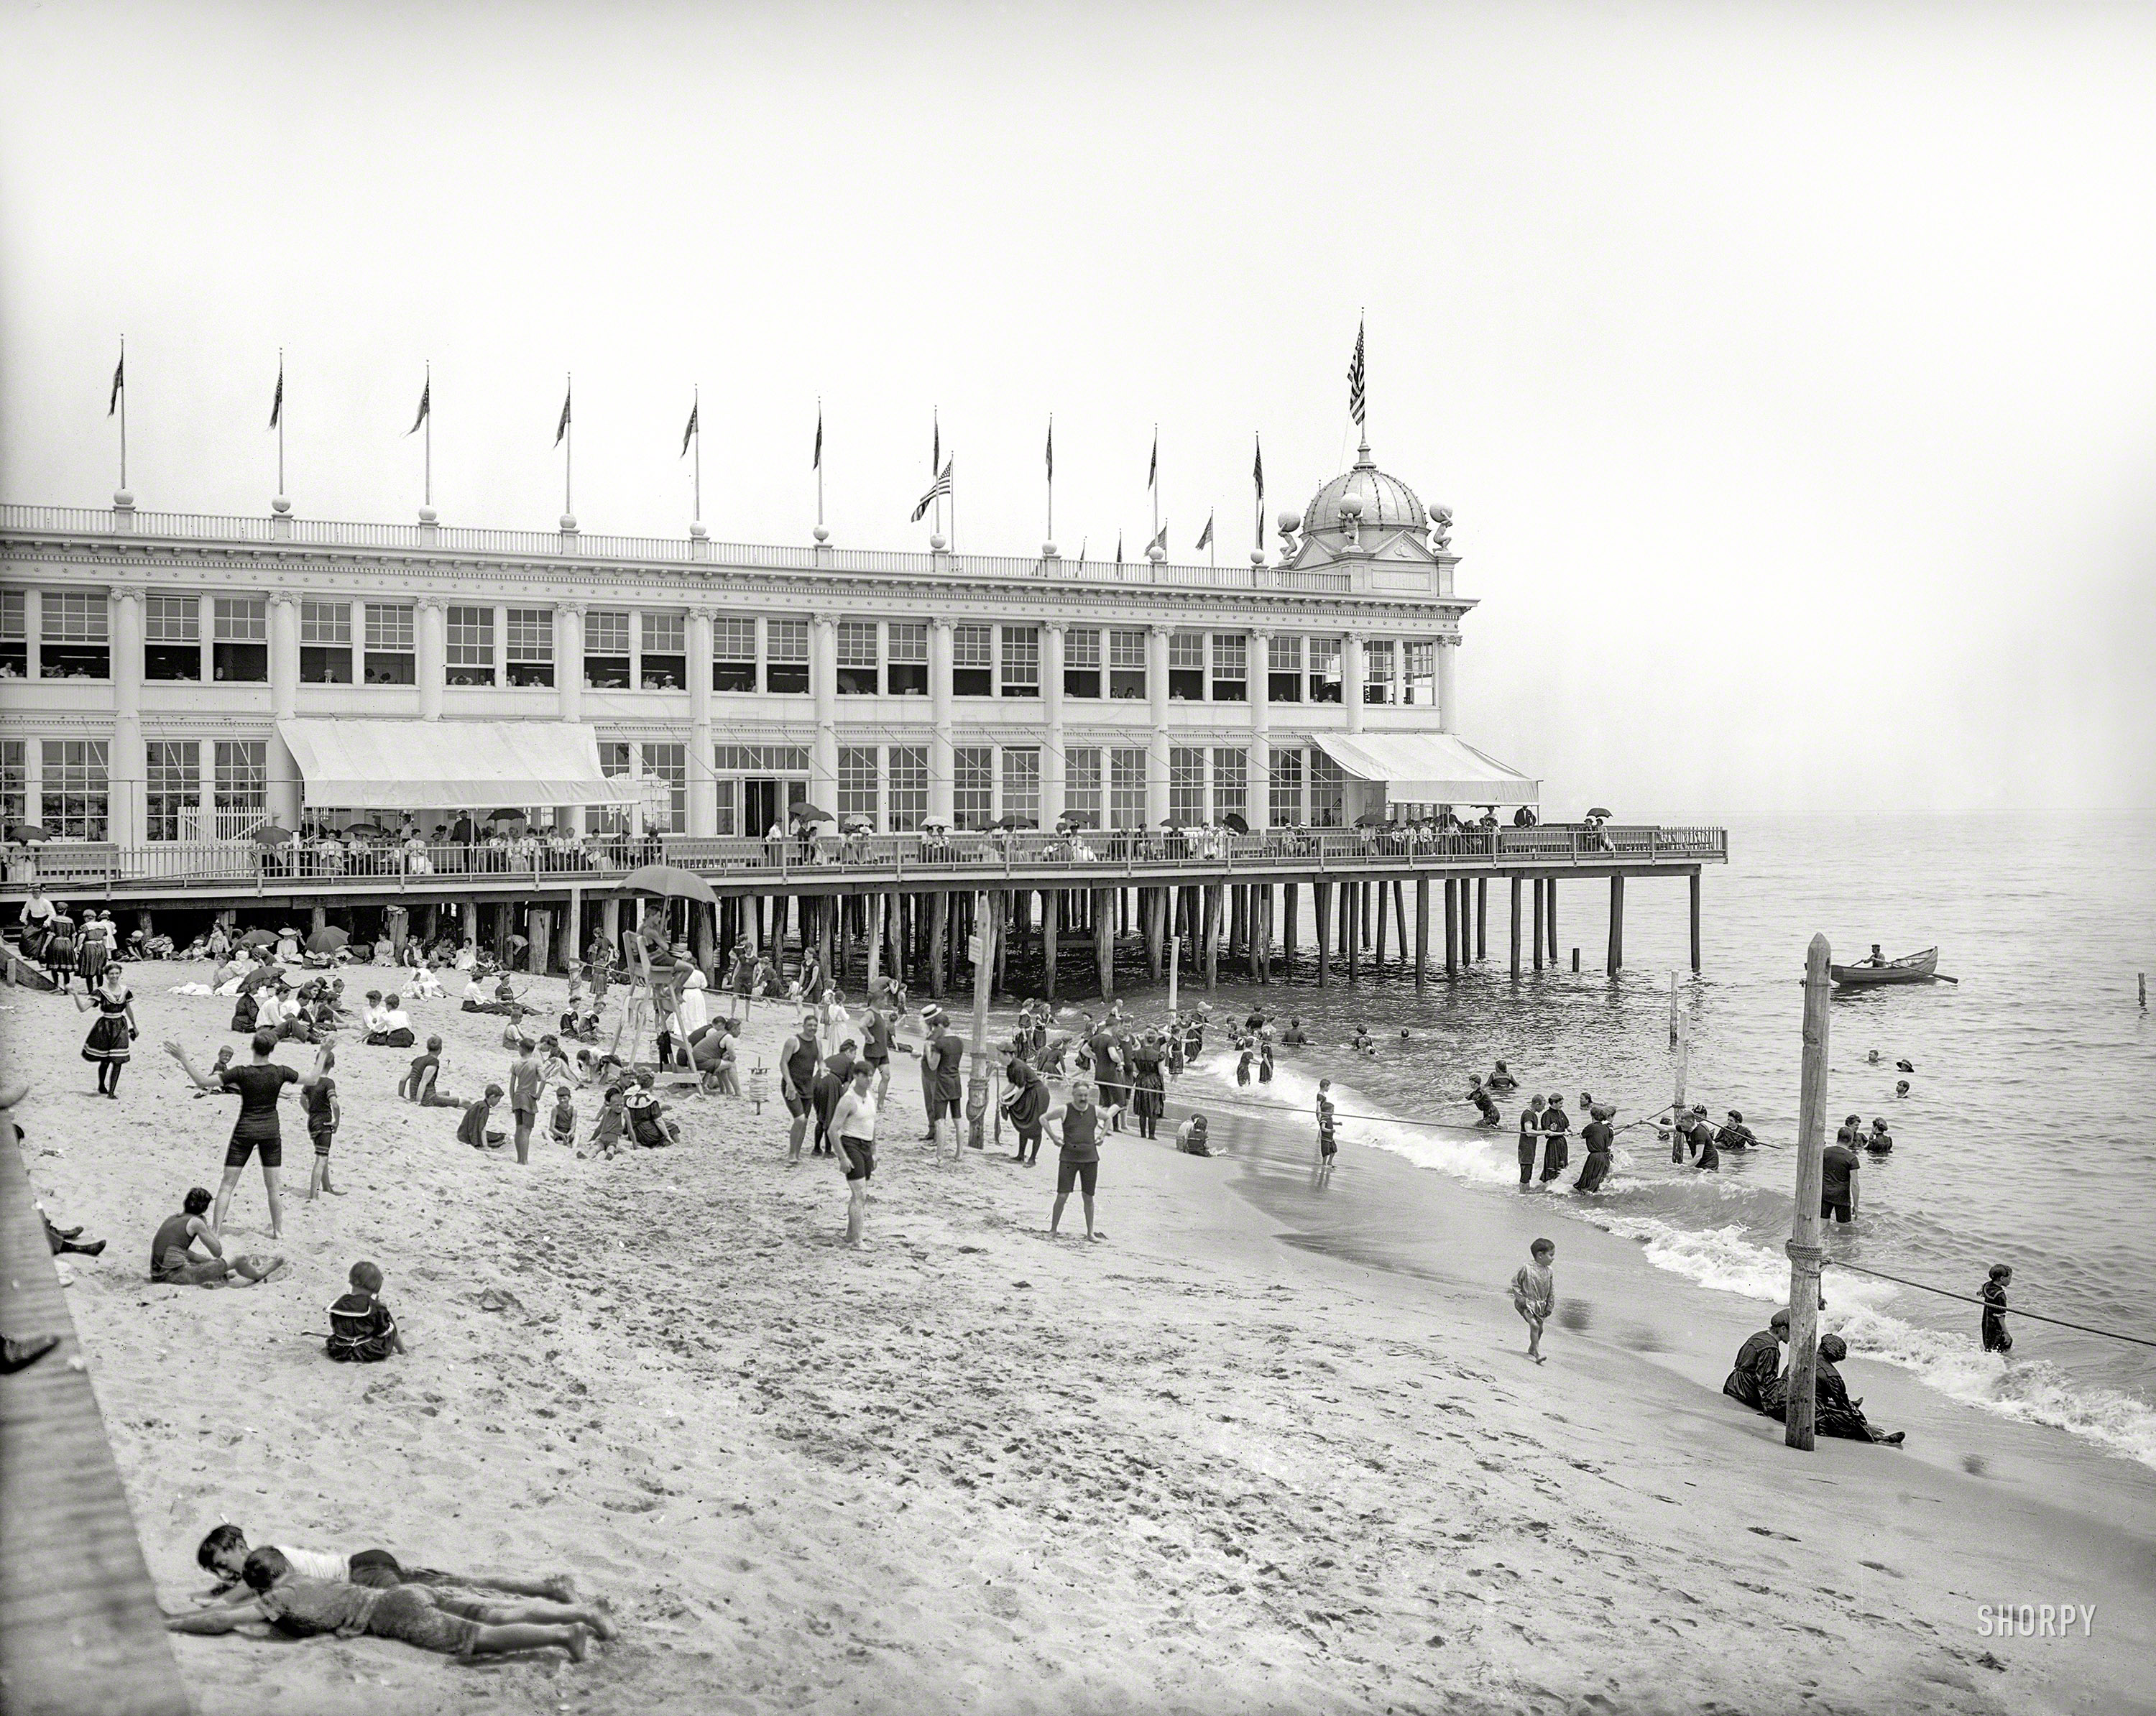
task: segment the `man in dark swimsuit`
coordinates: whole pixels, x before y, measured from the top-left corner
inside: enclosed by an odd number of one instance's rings
[[[1081,1078],[1072,1084],[1070,1101],[1061,1114],[1060,1128],[1053,1119],[1046,1123],[1056,1133],[1060,1148],[1057,1190],[1051,1214],[1050,1235],[1055,1237],[1071,1189],[1081,1187],[1088,1240],[1106,1238],[1095,1226],[1095,1205],[1099,1157],[1098,1144],[1101,1112],[1095,1103],[1095,1087],[1091,1081]]]
[[[1821,1217],[1845,1224],[1851,1220],[1856,1211],[1856,1196],[1855,1176],[1860,1165],[1860,1157],[1846,1143],[1839,1141],[1825,1148],[1822,1157]]]
[[[799,1159],[811,1116],[814,1087],[819,1068],[816,1021],[813,1014],[803,1016],[795,1032],[785,1040],[781,1051],[781,1095],[792,1117],[789,1138],[789,1162]]]
[[[249,1159],[259,1153],[271,1218],[273,1237],[281,1237],[281,1141],[277,1105],[286,1086],[309,1087],[324,1076],[326,1047],[318,1050],[314,1073],[305,1080],[293,1068],[270,1058],[279,1041],[275,1033],[259,1030],[251,1040],[253,1059],[249,1065],[228,1066],[214,1079],[197,1070],[177,1041],[166,1047],[198,1088],[212,1092],[220,1089],[238,1092],[242,1101],[227,1153],[223,1175],[215,1202],[211,1228],[221,1235],[225,1211]]]

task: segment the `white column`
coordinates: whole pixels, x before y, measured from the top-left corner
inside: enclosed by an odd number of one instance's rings
[[[42,620],[42,592],[34,587],[25,592],[25,608],[27,640],[25,678],[34,681],[41,677]],[[207,651],[207,640],[209,636],[210,598],[203,598],[202,629]],[[43,811],[33,804],[29,809],[30,819],[36,820]],[[205,684],[211,676],[206,664],[203,674]]]
[[[584,613],[581,606],[566,604],[555,610],[555,646],[558,717],[564,722],[582,722],[582,694],[584,679]]]
[[[1064,728],[1064,674],[1065,628],[1063,620],[1053,620],[1043,624],[1041,659],[1044,726],[1040,819],[1044,829],[1053,828],[1066,808],[1067,785]]]
[[[712,771],[713,741],[711,707],[715,616],[711,609],[692,610],[688,626],[689,660],[685,663],[690,700],[690,712],[686,799],[687,834],[708,838],[716,835],[717,821],[716,781]]]
[[[1148,629],[1147,660],[1147,685],[1152,727],[1148,753],[1147,787],[1147,825],[1155,828],[1169,815],[1169,778],[1170,760],[1168,655],[1172,628],[1157,625]]]
[[[1365,665],[1363,643],[1359,636],[1351,634],[1344,639],[1342,647],[1342,696],[1345,706],[1347,731],[1353,732],[1362,732],[1364,723],[1364,682]]]
[[[508,607],[505,604],[496,604],[493,609],[494,658],[493,661],[495,681],[498,688],[506,688],[510,683],[507,649]]]
[[[443,711],[445,675],[446,620],[444,605],[439,600],[426,598],[417,604],[417,673],[420,712],[424,719],[439,720]]]
[[[815,730],[811,757],[810,799],[819,807],[836,814],[837,722],[835,680],[835,619],[819,614],[811,618],[811,687],[814,702]]]
[[[198,784],[197,797],[200,816],[200,838],[213,840],[219,834],[216,825],[216,740],[206,738],[198,741]]]
[[[953,642],[951,622],[940,618],[929,621],[929,674],[932,722],[928,758],[930,816],[948,822],[953,815],[954,757],[955,742],[952,680]]]
[[[1457,638],[1444,638],[1437,640],[1435,650],[1439,730],[1450,733],[1456,732],[1456,687],[1455,673],[1458,645]]]
[[[113,741],[108,755],[108,837],[122,847],[141,845],[146,837],[146,756],[141,722],[141,696],[143,662],[143,632],[141,596],[131,590],[115,593],[110,628],[115,717]]]
[[[273,721],[279,722],[295,717],[300,665],[300,609],[297,599],[280,594],[271,599],[269,604],[269,650]],[[280,732],[274,726],[265,748],[265,784],[269,814],[280,826],[297,828],[301,799],[300,773],[295,759]]]
[[[205,593],[199,599],[198,629],[201,651],[200,682],[207,686],[215,682],[213,642],[215,623],[215,598]],[[31,669],[32,676],[35,677],[36,667],[33,658]]]
[[[1248,683],[1250,697],[1250,725],[1245,816],[1254,831],[1270,826],[1270,787],[1269,687],[1270,633],[1256,629],[1250,634],[1247,647],[1250,659]]]

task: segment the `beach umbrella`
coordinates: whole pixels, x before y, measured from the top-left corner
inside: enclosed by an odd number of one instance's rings
[[[830,813],[805,800],[798,801],[789,805],[788,814],[790,819],[798,822],[820,823],[834,821]]]
[[[250,948],[274,946],[278,939],[275,933],[265,929],[257,928],[244,932],[239,939],[239,945]]]
[[[337,926],[326,926],[312,932],[306,939],[305,947],[310,953],[324,955],[331,954],[346,945],[349,939],[349,932]]]
[[[49,830],[38,824],[16,825],[8,830],[7,838],[12,840],[26,843],[50,840],[54,837]]]
[[[1589,809],[1585,814],[1589,818],[1599,818],[1609,819],[1614,814],[1607,809],[1597,807]]]
[[[1245,818],[1239,813],[1229,812],[1221,819],[1223,825],[1236,835],[1245,835],[1251,831]]]
[[[1039,827],[1038,821],[1034,819],[1008,814],[990,825],[993,828],[1008,830],[1035,830]]]
[[[373,822],[360,821],[345,825],[339,832],[344,835],[387,835],[390,831],[380,825]]]
[[[254,830],[251,835],[255,843],[265,846],[273,846],[288,843],[295,838],[293,831],[272,824],[265,824]]]
[[[844,825],[846,833],[862,833],[873,832],[873,823],[869,818],[855,816],[847,819]]]
[[[1355,826],[1363,828],[1374,828],[1389,825],[1391,819],[1385,812],[1379,810],[1371,810],[1356,819]]]
[[[252,992],[281,979],[285,974],[283,966],[273,962],[258,967],[245,976],[241,985],[243,992]]]
[[[716,896],[709,884],[694,871],[666,864],[650,864],[631,871],[623,879],[619,891],[680,899],[716,905]]]

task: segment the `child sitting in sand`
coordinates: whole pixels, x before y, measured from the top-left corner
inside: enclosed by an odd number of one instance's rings
[[[633,1142],[641,1148],[660,1148],[681,1143],[679,1124],[667,1117],[665,1108],[653,1090],[654,1075],[649,1071],[638,1071],[634,1086],[626,1092],[624,1103],[629,1136]]]
[[[626,1124],[624,1091],[619,1085],[611,1085],[606,1090],[591,1142],[600,1153],[610,1157],[617,1153],[624,1141]]]
[[[1213,1153],[1209,1142],[1209,1123],[1207,1117],[1200,1113],[1192,1115],[1182,1123],[1177,1133],[1177,1148],[1179,1153],[1209,1158]]]
[[[218,1287],[234,1276],[252,1283],[264,1280],[282,1264],[282,1257],[223,1256],[221,1240],[204,1217],[213,1201],[208,1189],[196,1186],[186,1194],[182,1211],[163,1220],[152,1241],[151,1278],[158,1283]],[[192,1250],[198,1241],[207,1248],[208,1256],[199,1256]]]
[[[310,1578],[295,1572],[288,1558],[277,1549],[265,1547],[249,1553],[242,1570],[249,1600],[166,1619],[168,1631],[222,1635],[252,1621],[267,1621],[274,1632],[290,1637],[371,1636],[403,1642],[422,1649],[467,1657],[559,1647],[578,1662],[587,1655],[586,1630],[605,1640],[617,1636],[616,1624],[598,1609],[538,1601],[500,1604],[448,1594],[425,1584],[395,1584],[385,1589]]]
[[[220,1087],[223,1073],[230,1065],[234,1057],[234,1049],[228,1045],[219,1048],[209,1072],[209,1077],[213,1088]],[[211,1089],[197,1088],[192,1094],[198,1100],[213,1093]]]
[[[329,1308],[331,1330],[325,1347],[327,1356],[340,1362],[376,1363],[407,1351],[393,1318],[379,1297],[384,1277],[378,1266],[368,1261],[354,1264],[348,1277],[352,1289]]]
[[[456,1133],[458,1140],[476,1148],[499,1149],[507,1142],[507,1133],[488,1128],[487,1121],[506,1092],[499,1083],[490,1083],[480,1098],[466,1106]]]
[[[569,1086],[565,1083],[557,1087],[556,1103],[549,1117],[549,1134],[553,1143],[567,1148],[572,1148],[578,1118]]]
[[[420,1106],[459,1107],[456,1100],[439,1092],[437,1086],[444,1040],[438,1035],[430,1035],[427,1040],[425,1052],[413,1060],[405,1077],[398,1082],[398,1094]]]
[[[1554,1284],[1552,1264],[1557,1247],[1548,1238],[1537,1238],[1531,1245],[1531,1263],[1518,1269],[1509,1287],[1515,1308],[1527,1323],[1530,1333],[1527,1354],[1537,1365],[1546,1361],[1538,1347],[1544,1327],[1553,1309]]]

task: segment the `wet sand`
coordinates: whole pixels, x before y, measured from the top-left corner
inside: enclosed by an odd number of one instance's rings
[[[398,1103],[403,1051],[345,1051],[340,1199],[288,1210],[289,1275],[259,1288],[203,1292],[146,1282],[147,1236],[189,1183],[214,1186],[232,1102],[196,1100],[154,1045],[177,1034],[199,1056],[226,1040],[229,1003],[165,994],[201,968],[133,968],[145,1038],[118,1104],[94,1097],[77,1015],[59,997],[7,994],[8,1059],[33,1079],[28,1166],[54,1217],[113,1240],[103,1259],[67,1261],[75,1313],[151,1564],[168,1605],[201,1585],[192,1545],[219,1516],[309,1545],[386,1545],[426,1564],[563,1569],[615,1604],[625,1635],[581,1667],[537,1658],[471,1668],[381,1642],[174,1641],[203,1711],[723,1710],[1556,1709],[2128,1710],[2148,1707],[2153,1508],[2138,1469],[1956,1408],[1858,1360],[1847,1369],[1876,1417],[1912,1431],[1909,1451],[1831,1443],[1801,1457],[1717,1389],[1757,1308],[1657,1275],[1625,1241],[1558,1225],[1560,1310],[1536,1369],[1502,1289],[1538,1225],[1532,1202],[1456,1184],[1350,1143],[1328,1188],[1312,1189],[1305,1130],[1222,1113],[1210,1161],[1120,1134],[1104,1148],[1101,1244],[1045,1236],[1054,1171],[979,1155],[938,1169],[922,1143],[914,1061],[895,1076],[865,1248],[840,1246],[844,1191],[828,1162],[787,1169],[777,1105],[688,1102],[682,1148],[589,1161],[542,1144],[528,1168],[454,1143],[454,1112]],[[320,1354],[323,1312],[359,1256],[379,1261],[413,1353],[379,1368],[336,1367]],[[414,1021],[452,1040],[444,1087],[467,1094],[506,1067],[497,1020],[434,1002]],[[2095,1602],[2093,1639],[1980,1638],[1979,1603]],[[243,1250],[268,1248],[259,1174],[249,1170],[230,1225]],[[774,1063],[782,1020],[760,1013],[744,1062]]]

